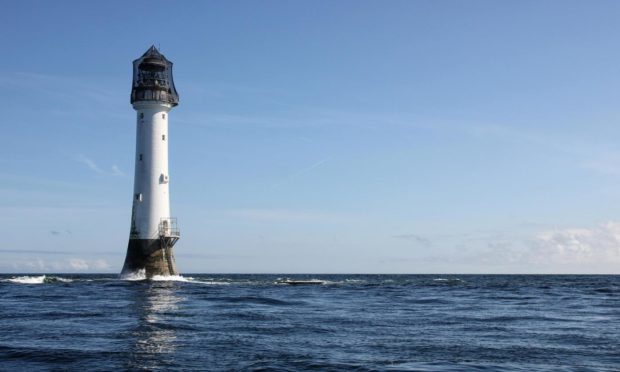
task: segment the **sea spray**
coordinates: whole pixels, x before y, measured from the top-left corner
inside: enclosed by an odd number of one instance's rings
[[[16,277],[8,279],[9,282],[17,283],[22,284],[41,284],[45,283],[46,275],[42,275],[40,276],[24,276]]]

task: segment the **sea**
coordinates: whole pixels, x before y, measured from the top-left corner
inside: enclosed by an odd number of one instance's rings
[[[121,279],[116,275],[0,275],[0,371],[116,371],[120,370],[153,371],[581,371],[620,371],[620,276],[524,275],[262,275],[194,274],[145,280],[138,278]]]

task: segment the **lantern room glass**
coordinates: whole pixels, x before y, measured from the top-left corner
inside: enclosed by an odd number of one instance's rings
[[[172,75],[172,63],[168,60],[153,46],[138,59],[133,62],[133,80],[131,96],[131,103],[140,102],[160,102],[170,104],[172,107],[178,105],[179,99],[174,83]]]

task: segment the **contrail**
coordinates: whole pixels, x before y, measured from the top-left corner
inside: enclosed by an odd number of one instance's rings
[[[272,187],[277,187],[290,180],[300,176],[307,173],[320,166],[327,162],[330,158],[329,156],[318,161],[307,167],[301,169],[289,175],[284,177],[284,178],[281,182],[277,182],[272,185]]]

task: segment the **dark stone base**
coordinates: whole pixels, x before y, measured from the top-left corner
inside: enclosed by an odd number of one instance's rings
[[[162,241],[158,239],[130,239],[129,242],[125,261],[121,275],[129,275],[144,270],[147,279],[157,275],[167,276],[172,275],[178,275],[172,247],[162,247]]]

